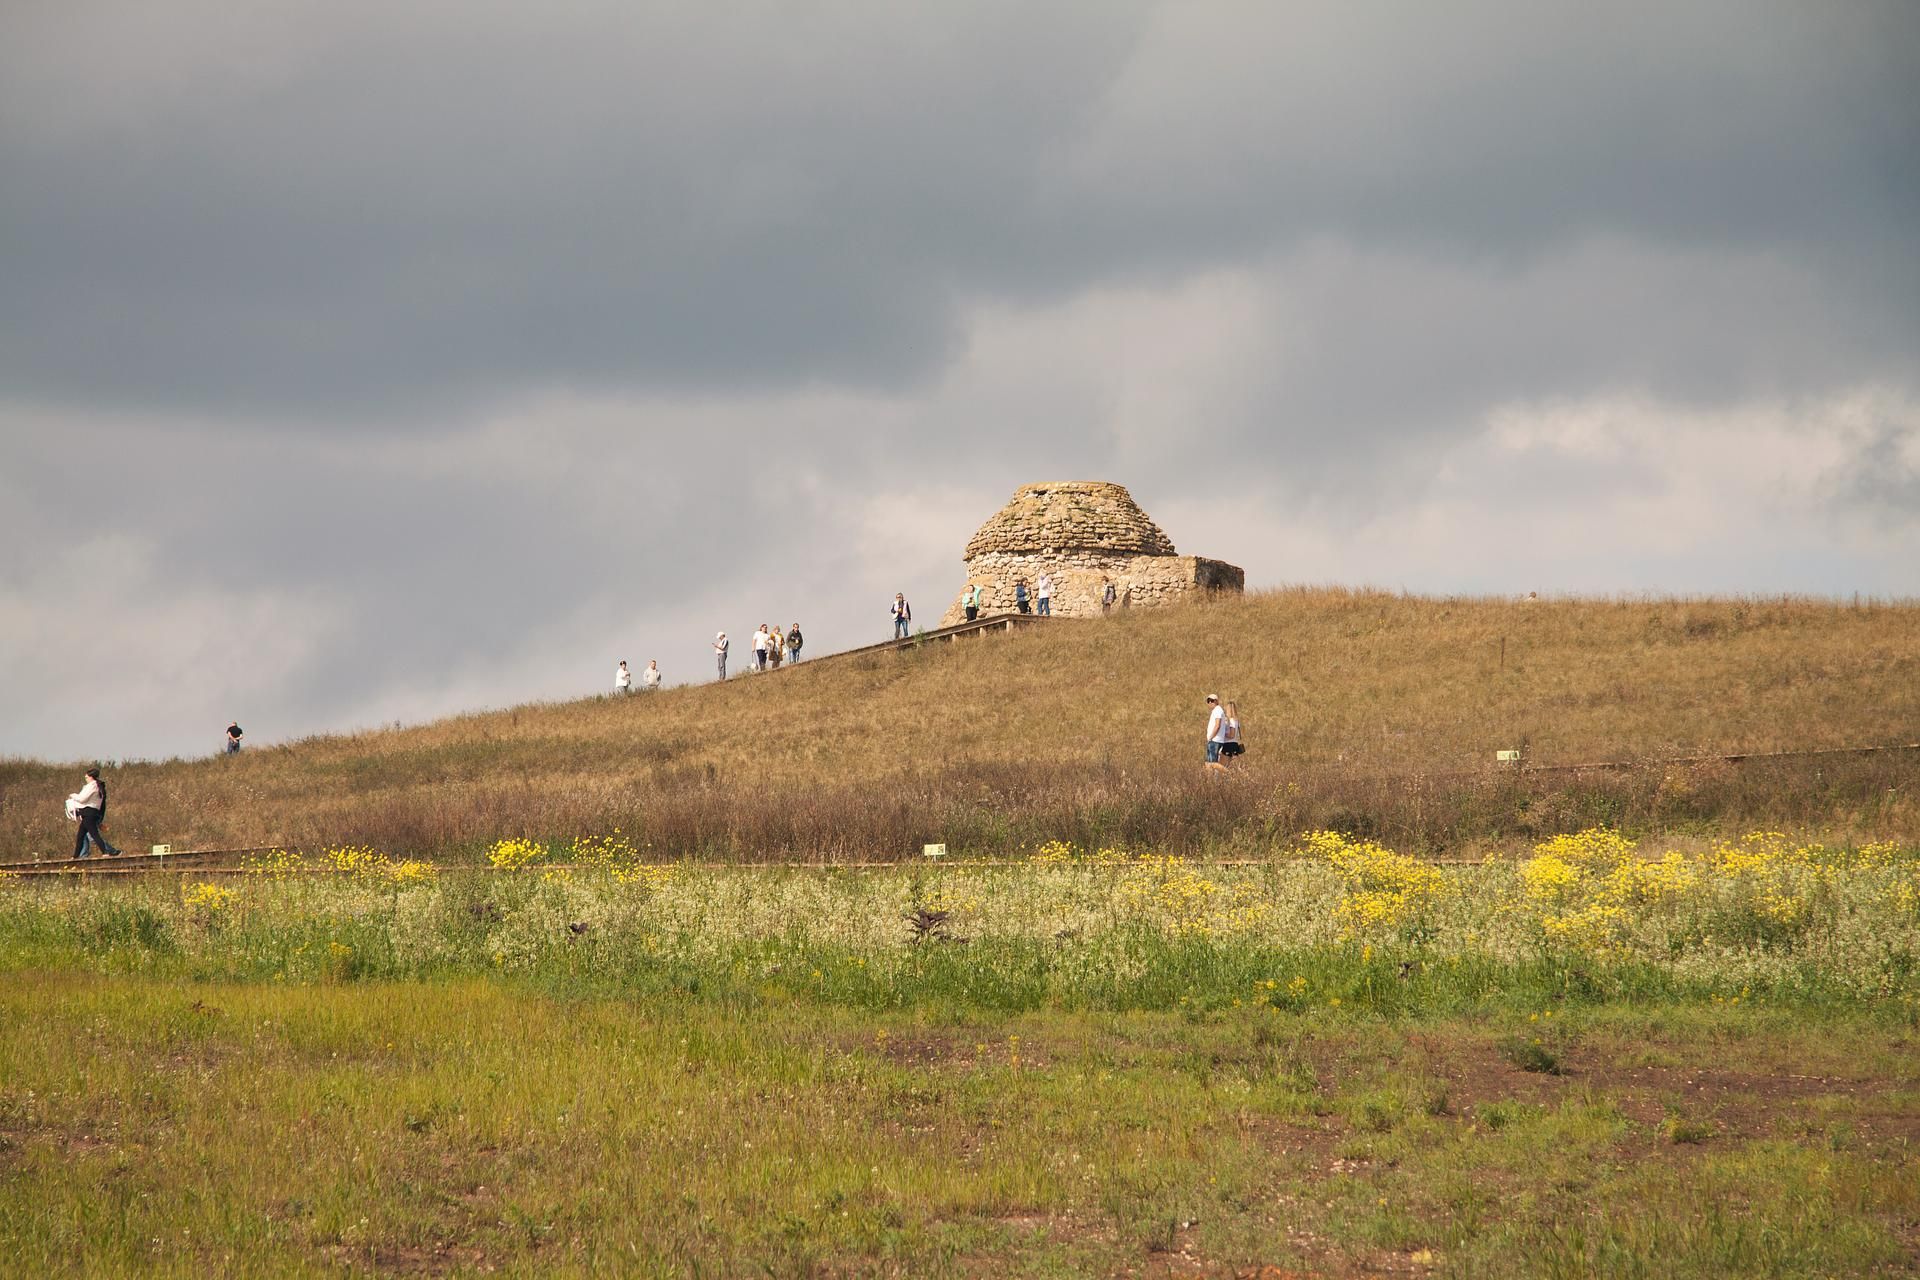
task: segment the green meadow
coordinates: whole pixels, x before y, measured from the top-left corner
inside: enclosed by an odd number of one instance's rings
[[[272,856],[241,878],[0,887],[0,1270],[22,1275],[1139,1275],[1764,1276],[1901,1274],[1920,1266],[1920,918],[1913,851],[1882,845],[1824,847],[1771,835],[1686,847],[1638,847],[1610,832],[1582,832],[1510,861],[1445,866],[1321,834],[1260,863],[1230,866],[1055,844],[999,864],[867,871],[654,866],[614,835],[564,848],[502,841],[493,867],[438,871],[353,848],[312,863]]]

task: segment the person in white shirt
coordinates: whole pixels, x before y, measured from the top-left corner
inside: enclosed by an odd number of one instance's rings
[[[754,634],[753,639],[755,670],[765,670],[767,666],[769,642],[770,638],[767,626],[763,622]]]
[[[1206,763],[1216,764],[1220,761],[1221,747],[1228,740],[1228,719],[1217,695],[1209,694],[1206,698],[1206,702],[1210,709],[1207,727],[1206,750]]]
[[[729,644],[726,632],[722,631],[717,634],[713,647],[716,657],[718,672],[718,679],[724,681],[727,677],[727,660]]]
[[[1036,584],[1037,614],[1041,616],[1050,616],[1050,601],[1053,585],[1050,576],[1044,571],[1039,574]]]
[[[632,677],[626,660],[621,660],[616,668],[615,683],[616,694],[625,695],[630,693]]]
[[[890,609],[894,627],[894,639],[904,639],[909,637],[912,614],[910,606],[902,593],[896,593]]]
[[[111,857],[119,857],[122,851],[109,843],[100,830],[106,811],[107,798],[98,767],[87,769],[82,789],[68,798],[67,807],[79,825],[76,835],[73,858],[77,860],[89,856],[88,850],[89,842],[97,843],[104,854]]]
[[[642,674],[642,682],[649,691],[657,691],[661,684],[662,674],[657,666],[657,660],[650,660],[648,666]]]

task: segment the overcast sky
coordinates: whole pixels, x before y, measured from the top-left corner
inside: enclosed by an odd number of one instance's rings
[[[704,680],[713,631],[801,620],[814,653],[883,638],[895,589],[933,620],[961,585],[963,542],[1023,481],[1098,478],[1125,483],[1182,550],[1243,564],[1250,586],[1336,582],[1429,592],[1920,592],[1920,6],[1904,0],[1552,3],[708,4],[344,0],[256,5],[23,0],[0,6],[0,754],[113,759],[211,751],[234,716],[258,743],[606,688],[616,659]]]

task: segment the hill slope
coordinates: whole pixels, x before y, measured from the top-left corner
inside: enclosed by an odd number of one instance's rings
[[[118,768],[110,829],[125,846],[372,843],[395,852],[450,853],[518,833],[552,839],[624,829],[668,856],[789,857],[897,856],[930,839],[987,852],[1055,837],[1185,849],[1252,848],[1328,823],[1428,851],[1508,843],[1601,820],[1680,831],[1785,824],[1845,835],[1914,836],[1914,755],[1519,776],[1488,764],[1495,749],[1524,746],[1535,765],[1914,741],[1920,737],[1920,606],[1787,600],[1555,601],[1529,603],[1296,589],[989,635],[618,700],[603,698],[464,716],[406,730],[317,738],[231,757]],[[0,853],[64,852],[72,838],[59,810],[76,770],[20,760],[0,765]],[[1250,751],[1234,779],[1207,778],[1200,767],[1205,692],[1239,701]]]

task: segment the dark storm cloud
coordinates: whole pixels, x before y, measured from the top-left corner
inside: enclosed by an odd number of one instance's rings
[[[1006,6],[721,10],[700,6],[324,6],[278,18],[186,6],[141,29],[121,6],[13,9],[1,67],[0,194],[0,380],[16,395],[294,417],[316,408],[362,418],[407,405],[471,405],[525,384],[726,389],[830,383],[896,389],[929,379],[952,353],[958,309],[974,298],[1062,298],[1111,278],[1148,278],[1287,249],[1318,234],[1449,261],[1525,263],[1547,246],[1586,235],[1778,250],[1895,322],[1888,345],[1914,334],[1915,56],[1920,24],[1911,6],[1646,6],[1406,6],[1390,10],[1096,4],[1043,10]],[[1678,359],[1651,372],[1681,387],[1721,385]],[[1830,362],[1793,373],[1820,380],[1849,372]]]

